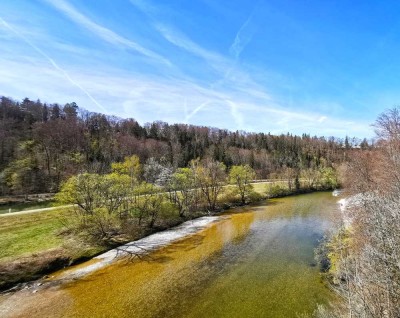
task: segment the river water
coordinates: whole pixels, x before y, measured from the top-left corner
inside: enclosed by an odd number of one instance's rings
[[[0,299],[0,312],[5,317],[229,317],[297,317],[302,314],[311,314],[318,304],[327,304],[333,297],[321,279],[318,267],[315,263],[313,251],[326,230],[330,228],[334,219],[338,216],[337,198],[328,193],[315,193],[271,200],[263,205],[234,209],[223,215],[221,219],[198,233],[182,239],[139,259],[118,262],[74,281],[42,289],[37,292],[25,291]]]

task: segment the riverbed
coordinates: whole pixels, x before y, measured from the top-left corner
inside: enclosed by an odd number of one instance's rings
[[[233,317],[297,317],[302,314],[311,314],[318,304],[327,304],[334,297],[324,283],[314,260],[314,249],[323,235],[332,225],[333,220],[339,215],[337,200],[331,193],[315,193],[271,200],[262,205],[233,209],[208,223],[204,228],[148,253],[114,262],[73,279],[63,279],[67,272],[81,270],[97,263],[96,259],[56,274],[42,285],[0,297],[0,316],[5,317]]]

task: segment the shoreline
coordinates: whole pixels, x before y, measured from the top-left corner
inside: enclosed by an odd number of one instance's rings
[[[88,261],[94,263],[83,266],[85,262],[75,266],[79,267],[74,269],[74,266],[67,268],[63,274],[57,275],[57,279],[68,281],[83,277],[125,258],[131,256],[137,256],[146,255],[152,252],[179,240],[186,238],[199,232],[207,228],[216,222],[223,220],[224,216],[205,216],[186,221],[178,225],[163,231],[157,232],[135,241],[133,241],[107,251],[95,257]]]
[[[80,257],[74,259],[61,255],[49,259],[44,268],[33,273],[24,275],[23,273],[18,280],[3,284],[0,288],[0,294],[11,293],[26,288],[37,285],[38,281],[45,281],[51,275],[61,270],[65,270],[66,274],[76,266],[80,266],[87,262],[93,262],[87,270],[78,270],[75,278],[73,273],[68,274],[72,278],[64,277],[59,277],[62,279],[74,279],[85,275],[102,268],[110,264],[116,260],[131,255],[144,255],[173,242],[200,231],[215,222],[222,219],[222,213],[234,208],[246,206],[277,198],[281,198],[317,192],[332,191],[324,189],[300,189],[282,194],[268,197],[256,202],[252,202],[244,204],[231,204],[214,212],[212,215],[207,216],[201,215],[174,225],[166,229],[160,230],[133,241],[115,247],[107,248],[100,252],[87,257]],[[176,237],[172,234],[177,230]],[[169,239],[163,236],[171,235]],[[28,265],[31,258],[27,258]],[[154,241],[155,240],[160,240],[160,242]]]

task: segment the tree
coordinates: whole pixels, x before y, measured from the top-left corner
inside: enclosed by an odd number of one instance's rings
[[[155,184],[159,186],[163,186],[167,184],[171,176],[172,172],[172,168],[170,164],[166,163],[163,164],[157,161],[152,157],[146,161],[146,162],[143,167],[143,174],[144,178],[147,182]]]
[[[258,178],[267,178],[273,175],[280,175],[286,167],[297,170],[289,185],[292,189],[299,185],[299,167],[323,167],[339,166],[356,148],[351,146],[358,143],[352,138],[347,137],[347,143],[343,140],[314,137],[305,134],[301,137],[285,134],[279,135],[247,133],[242,131],[231,132],[221,129],[180,124],[170,125],[164,122],[156,122],[141,126],[135,119],[123,119],[86,111],[72,102],[62,107],[58,104],[45,104],[38,100],[34,102],[27,98],[20,102],[1,96],[0,105],[0,173],[12,162],[23,158],[19,157],[18,145],[22,142],[34,140],[37,145],[36,150],[37,168],[41,174],[45,176],[45,182],[35,187],[35,191],[57,191],[61,182],[66,180],[72,175],[84,172],[105,174],[111,171],[119,172],[125,169],[124,157],[138,156],[141,162],[146,162],[145,169],[131,173],[132,184],[142,181],[143,177],[146,181],[160,185],[167,181],[170,173],[169,167],[174,169],[185,167],[195,158],[217,160],[228,167],[235,165],[250,165],[255,171]],[[15,191],[4,184],[0,191],[7,193]],[[360,143],[361,147],[367,147],[367,143]],[[397,155],[394,147],[391,155]],[[120,162],[111,167],[112,162]],[[165,168],[157,167],[156,162]],[[382,116],[383,123],[387,120]],[[376,147],[370,146],[371,151]]]
[[[3,172],[3,175],[7,185],[12,189],[14,193],[23,194],[36,193],[44,188],[45,178],[43,172],[39,167],[38,159],[35,152],[36,148],[36,143],[31,140],[20,143],[18,151],[19,153],[19,158],[11,162]]]
[[[372,318],[379,317],[400,317],[400,177],[399,169],[400,165],[400,114],[399,109],[395,108],[380,115],[375,124],[379,147],[371,150],[359,150],[351,156],[346,173],[346,189],[352,196],[343,212],[344,218],[350,225],[343,224],[327,245],[328,251],[327,255],[332,264],[329,273],[333,278],[333,287],[344,301],[335,307],[337,316],[360,317]]]
[[[300,174],[301,178],[305,179],[307,186],[310,189],[315,189],[319,181],[320,176],[320,172],[319,170],[314,168],[315,167],[309,167],[311,168],[303,169]]]
[[[320,182],[323,188],[328,189],[336,189],[339,185],[338,177],[336,172],[333,168],[329,167],[325,167],[327,168],[321,168],[320,171]]]
[[[206,159],[201,162],[197,161],[193,161],[191,165],[195,176],[195,182],[200,188],[207,202],[208,209],[212,211],[216,209],[216,204],[218,196],[223,188],[225,184],[226,180],[226,168],[224,164],[220,162],[216,161],[212,159]]]
[[[104,242],[108,243],[121,230],[120,223],[124,218],[128,211],[124,205],[131,191],[130,184],[131,181],[128,175],[120,175],[115,173],[104,175],[84,173],[70,178],[62,186],[60,191],[56,196],[56,200],[60,203],[74,205],[76,216],[77,225],[75,230],[82,231],[88,234],[91,239],[100,239],[100,242]]]
[[[133,209],[133,213],[138,219],[138,226],[142,225],[143,220],[147,220],[147,226],[150,228],[154,227],[157,220],[162,211],[165,197],[165,193],[160,193],[159,189],[155,186],[149,183],[144,182],[136,189],[139,196]]]
[[[188,168],[179,168],[172,176],[169,185],[169,187],[171,194],[170,198],[173,203],[177,205],[180,217],[183,217],[195,209],[198,201],[198,191],[196,188],[195,177],[192,169]]]
[[[248,165],[243,165],[245,166],[232,166],[229,172],[229,179],[231,183],[235,184],[239,192],[242,204],[245,204],[246,200],[246,199],[253,188],[251,184],[250,183],[255,177],[255,173],[253,169]]]
[[[60,190],[56,195],[56,199],[59,203],[66,204],[72,204],[77,205],[84,215],[93,216],[96,212],[96,210],[103,207],[105,202],[102,191],[103,179],[102,175],[85,173],[75,176],[73,176],[63,183]]]
[[[119,174],[123,174],[128,175],[131,179],[132,184],[133,184],[137,183],[140,178],[140,177],[142,170],[142,166],[141,168],[139,157],[135,155],[133,155],[129,157],[125,157],[124,162],[119,163],[121,162],[112,163],[111,165],[112,171]]]

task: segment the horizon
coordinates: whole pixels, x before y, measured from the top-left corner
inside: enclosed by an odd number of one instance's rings
[[[94,3],[60,0],[46,0],[34,1],[19,0],[0,4],[0,37],[4,44],[0,56],[3,68],[0,72],[0,95],[18,99],[28,98],[65,103],[75,101],[80,108],[125,118],[133,118],[143,125],[148,122],[161,121],[171,124],[178,123],[258,133],[345,137],[372,138],[374,134],[371,125],[379,114],[397,104],[399,79],[396,72],[400,65],[396,57],[400,45],[396,43],[398,23],[395,16],[400,4],[393,1],[377,4],[359,2],[348,4],[332,4],[313,1],[299,3],[290,1],[259,1],[254,5],[241,0],[222,5],[208,0],[186,2],[127,0],[110,3],[105,0]]]

